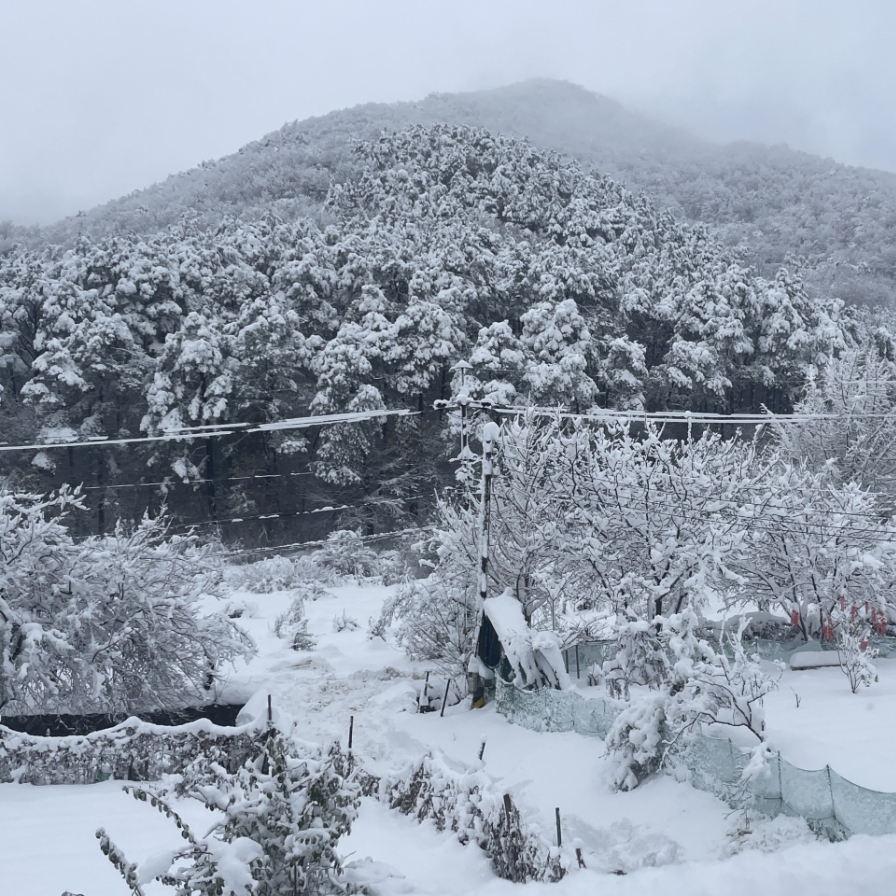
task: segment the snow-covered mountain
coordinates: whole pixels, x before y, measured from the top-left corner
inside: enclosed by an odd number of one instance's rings
[[[559,151],[649,197],[657,208],[670,208],[678,219],[711,224],[726,242],[746,248],[746,260],[767,276],[786,260],[801,271],[814,290],[862,303],[892,303],[896,282],[896,252],[892,249],[896,227],[896,174],[850,167],[781,146],[738,143],[725,146],[713,144],[630,111],[611,100],[565,82],[537,80],[477,93],[432,95],[417,103],[369,104],[286,125],[234,154],[171,177],[165,181],[39,231],[7,227],[0,235],[0,249],[18,240],[69,243],[79,235],[91,238],[128,233],[149,234],[186,218],[203,227],[216,227],[225,216],[256,217],[272,212],[289,219],[319,211],[330,185],[349,178],[357,165],[351,154],[352,142],[416,124],[462,124],[529,140],[538,148]]]

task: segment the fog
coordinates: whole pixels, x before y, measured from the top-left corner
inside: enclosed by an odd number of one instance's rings
[[[271,0],[250,5],[226,0],[159,1],[140,5],[111,0],[5,0],[0,9],[0,218],[20,223],[48,222],[153,183],[167,175],[230,152],[287,122],[364,102],[418,99],[432,92],[470,91],[537,77],[564,78],[713,140],[747,139],[784,143],[853,164],[896,170],[896,101],[891,90],[896,60],[888,45],[896,24],[896,7],[884,0],[747,0],[721,3],[716,0],[556,0],[549,4],[516,0],[432,2],[342,0],[337,4]]]

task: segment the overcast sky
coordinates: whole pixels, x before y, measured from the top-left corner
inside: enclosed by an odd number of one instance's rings
[[[149,0],[0,0],[0,218],[22,223],[47,222],[145,186],[206,159],[218,158],[290,121],[365,102],[419,99],[434,91],[452,92],[499,86],[532,77],[564,78],[717,140],[742,138],[785,143],[847,162],[896,171],[896,3],[891,0],[390,0]]]

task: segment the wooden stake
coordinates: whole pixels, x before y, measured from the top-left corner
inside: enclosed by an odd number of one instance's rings
[[[579,650],[579,646],[577,643],[575,646],[576,663],[577,681],[580,677],[580,669]]]
[[[505,793],[503,796],[503,800],[506,818],[508,823],[510,822],[512,809],[512,803],[511,798],[509,794]]]
[[[479,749],[478,760],[482,761],[484,754],[486,746],[486,739],[483,739],[481,743],[480,750]]]
[[[440,717],[443,717],[447,701],[448,694],[451,682],[451,679],[449,678],[446,683],[445,693],[444,694],[440,712]]]
[[[555,808],[556,830],[557,846],[560,847],[562,846],[561,819],[559,807]]]
[[[425,680],[421,695],[418,698],[417,711],[420,712],[424,700],[428,707],[428,686],[430,674],[430,671],[426,671]]]
[[[267,699],[267,718],[269,727],[272,723],[272,698],[270,694],[268,694]]]
[[[350,722],[348,738],[348,750],[351,751],[353,742],[353,722],[354,718],[352,714],[350,717]]]

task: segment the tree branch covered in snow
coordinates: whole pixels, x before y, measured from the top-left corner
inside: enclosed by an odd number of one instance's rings
[[[760,742],[764,739],[763,697],[777,686],[777,681],[763,671],[758,661],[747,656],[741,642],[742,631],[728,635],[727,645],[733,653],[732,659],[717,651],[699,635],[699,620],[691,609],[667,618],[657,617],[654,622],[656,642],[669,657],[668,662],[642,663],[639,654],[624,643],[616,662],[606,664],[610,672],[618,671],[618,680],[628,681],[638,675],[646,680],[647,689],[630,695],[630,702],[616,718],[606,739],[607,751],[614,763],[613,782],[618,789],[631,790],[646,776],[660,769],[672,755],[686,747],[704,725],[719,725],[746,729]]]
[[[251,640],[222,614],[199,615],[198,598],[215,590],[220,579],[220,561],[211,545],[201,545],[196,537],[169,535],[164,519],[146,517],[132,529],[120,524],[112,535],[75,542],[63,524],[65,514],[80,508],[78,495],[65,490],[48,498],[16,493],[4,487],[0,489],[0,706],[7,713],[83,712],[124,713],[156,708],[174,708],[194,702],[212,687],[224,664],[253,651]]]
[[[141,886],[156,880],[180,893],[213,896],[287,896],[298,894],[352,893],[354,889],[339,879],[343,866],[336,848],[341,836],[348,833],[357,814],[359,789],[345,777],[344,760],[336,745],[328,752],[309,744],[302,744],[271,728],[258,754],[233,773],[202,757],[186,767],[176,781],[163,788],[125,787],[138,800],[150,804],[174,822],[187,842],[181,849],[150,857],[142,863],[130,864],[102,829],[96,832],[102,849],[138,896]],[[173,797],[196,799],[216,817],[206,835],[197,836],[174,808]]]

